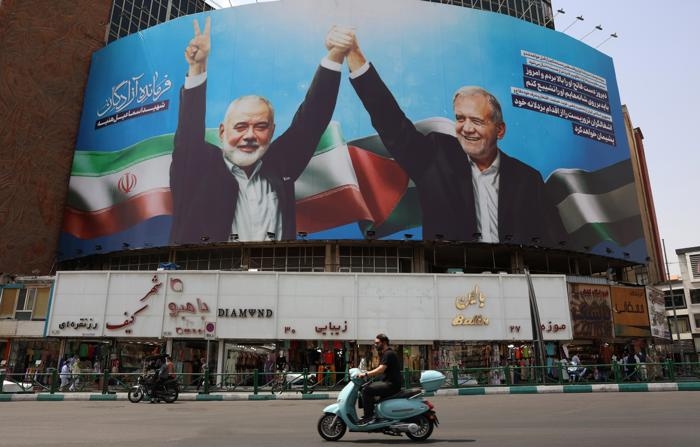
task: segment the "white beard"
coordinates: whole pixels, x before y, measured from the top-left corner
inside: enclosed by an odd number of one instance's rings
[[[253,165],[264,156],[270,145],[260,145],[256,151],[249,153],[224,143],[224,155],[230,162],[239,167],[248,167]]]

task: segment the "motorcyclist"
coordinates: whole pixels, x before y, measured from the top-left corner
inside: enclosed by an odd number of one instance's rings
[[[398,357],[389,344],[389,339],[385,334],[381,333],[375,337],[374,344],[378,352],[381,356],[379,366],[360,375],[361,378],[370,377],[378,377],[380,378],[364,387],[362,391],[363,405],[364,414],[358,423],[361,425],[369,424],[374,422],[374,415],[375,397],[383,397],[392,395],[397,393],[401,390],[402,384],[402,380]]]
[[[151,403],[155,403],[157,400],[155,396],[160,389],[165,387],[165,383],[169,380],[175,378],[175,374],[174,365],[172,359],[170,355],[166,355],[165,362],[161,365],[154,381],[153,387],[153,391],[151,394]]]

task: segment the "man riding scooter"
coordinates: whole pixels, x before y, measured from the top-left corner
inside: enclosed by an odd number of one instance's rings
[[[375,397],[386,397],[397,393],[401,390],[402,384],[402,378],[397,355],[389,345],[389,339],[385,334],[381,333],[375,337],[374,344],[378,352],[381,356],[379,366],[370,371],[364,373],[359,376],[363,378],[370,377],[380,377],[379,379],[365,386],[362,392],[364,415],[357,425],[363,425],[370,424],[375,422],[374,413]]]

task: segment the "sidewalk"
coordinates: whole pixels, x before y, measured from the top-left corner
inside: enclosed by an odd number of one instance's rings
[[[535,394],[568,393],[621,392],[657,392],[680,391],[700,391],[700,382],[666,382],[662,383],[587,384],[555,385],[523,386],[466,387],[457,389],[442,389],[434,393],[428,393],[425,395],[450,396],[457,396],[503,394]],[[303,394],[296,392],[288,392],[277,395],[266,393],[253,394],[251,393],[234,392],[230,393],[213,393],[209,394],[183,393],[179,395],[178,401],[258,401],[281,400],[333,400],[337,398],[338,392],[323,392],[308,394]],[[105,394],[82,392],[84,393],[57,393],[53,394],[47,393],[10,393],[0,394],[0,402],[21,401],[128,401],[127,393]]]

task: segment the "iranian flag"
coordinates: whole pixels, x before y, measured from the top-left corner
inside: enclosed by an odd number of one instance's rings
[[[169,174],[173,135],[164,135],[145,140],[123,150],[114,152],[77,151],[74,157],[63,223],[63,231],[79,239],[88,240],[116,233],[155,216],[172,214],[172,204],[169,185]]]
[[[405,229],[420,226],[420,210],[415,189],[405,173],[389,155],[376,135],[352,142],[344,141],[339,123],[332,122],[324,134],[311,161],[295,185],[297,204],[297,228],[309,234],[356,222],[364,229],[376,229],[378,238]],[[64,214],[63,232],[77,239],[86,241],[115,234],[158,216],[168,216],[172,214],[169,180],[173,135],[169,134],[148,139],[117,152],[77,151],[74,157],[66,208]],[[209,142],[218,144],[217,129],[207,129],[206,137]]]

